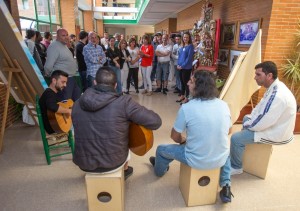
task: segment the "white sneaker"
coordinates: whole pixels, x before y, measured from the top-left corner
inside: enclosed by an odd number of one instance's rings
[[[243,169],[242,168],[238,169],[235,169],[231,167],[231,175],[235,175],[242,174],[243,173]]]

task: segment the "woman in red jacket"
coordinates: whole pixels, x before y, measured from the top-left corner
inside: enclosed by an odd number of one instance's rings
[[[151,76],[152,67],[152,63],[154,52],[153,45],[152,47],[150,39],[148,35],[144,35],[142,39],[143,40],[143,44],[140,49],[139,54],[142,59],[141,64],[141,68],[143,79],[143,81],[145,89],[142,93],[142,94],[146,94],[148,96],[152,95],[152,84],[150,76]]]

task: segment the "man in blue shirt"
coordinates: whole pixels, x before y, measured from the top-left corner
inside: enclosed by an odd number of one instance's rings
[[[228,134],[231,127],[231,121],[230,110],[225,102],[217,98],[218,92],[212,74],[206,71],[196,71],[188,83],[189,89],[193,99],[187,103],[182,105],[178,112],[176,120],[171,132],[171,137],[177,144],[159,145],[156,151],[156,157],[150,157],[150,161],[154,168],[155,174],[160,177],[164,175],[169,170],[169,165],[174,159],[196,169],[210,169],[221,168],[220,183],[222,189],[220,193],[221,200],[225,203],[231,201],[230,181],[229,148]],[[183,137],[182,133],[186,130],[187,138]]]
[[[89,42],[88,43],[83,49],[83,54],[84,58],[87,68],[87,86],[89,87],[93,86],[93,82],[95,78],[96,73],[100,67],[104,66],[103,65],[106,61],[106,56],[102,48],[97,42],[97,36],[95,32],[89,32],[88,38]]]

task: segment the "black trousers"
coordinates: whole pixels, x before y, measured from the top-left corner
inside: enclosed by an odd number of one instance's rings
[[[129,68],[129,71],[127,79],[127,89],[129,92],[130,84],[131,77],[133,77],[134,85],[136,90],[138,90],[138,73],[139,69],[138,67],[136,68]]]
[[[187,84],[190,79],[192,69],[183,69],[179,70],[180,72],[180,78],[182,86],[181,93],[181,95],[185,95],[187,98],[189,95],[189,88]]]

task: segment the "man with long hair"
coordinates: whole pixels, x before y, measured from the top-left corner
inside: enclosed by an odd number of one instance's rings
[[[220,195],[222,202],[231,202],[230,179],[230,167],[225,164],[229,163],[229,145],[228,136],[231,126],[231,121],[230,110],[225,102],[217,98],[218,93],[212,73],[205,71],[196,71],[188,83],[189,88],[192,99],[187,103],[182,105],[178,112],[177,117],[171,132],[171,138],[178,144],[159,145],[156,151],[156,157],[150,157],[150,162],[154,167],[154,171],[157,176],[161,177],[168,171],[170,162],[176,160],[196,169],[210,169],[221,168],[220,185],[222,188]],[[187,138],[181,135],[186,130]]]

